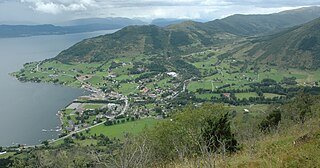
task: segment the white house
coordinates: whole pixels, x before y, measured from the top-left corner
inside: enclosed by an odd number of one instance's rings
[[[179,75],[175,72],[167,72],[168,75],[173,77],[177,77]]]

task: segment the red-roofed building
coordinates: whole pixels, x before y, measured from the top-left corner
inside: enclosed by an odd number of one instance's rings
[[[223,97],[224,96],[228,98],[230,98],[231,94],[229,93],[223,93]]]

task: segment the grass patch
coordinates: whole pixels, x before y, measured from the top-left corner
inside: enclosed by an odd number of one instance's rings
[[[74,144],[78,144],[83,147],[87,146],[96,145],[97,145],[98,141],[93,139],[87,139],[83,140],[77,140],[73,141],[76,143]]]
[[[140,132],[146,127],[151,127],[155,125],[158,120],[151,118],[145,118],[147,119],[143,119],[131,122],[126,122],[126,123],[109,126],[102,125],[92,128],[89,133],[85,133],[83,134],[88,136],[96,134],[97,135],[98,135],[102,134],[109,137],[110,138],[120,138],[126,133],[136,134]]]
[[[212,88],[212,83],[208,81],[192,81],[194,82],[190,82],[190,83],[187,88],[188,88],[189,91],[193,91],[194,92],[198,89],[207,89],[211,90]]]
[[[263,94],[265,98],[272,98],[277,97],[281,97],[281,95],[269,93],[265,93]]]
[[[197,98],[202,99],[211,100],[212,97],[217,97],[217,98],[221,96],[218,94],[213,94],[207,93],[205,94],[196,94],[196,96]]]
[[[138,91],[137,88],[138,85],[133,83],[122,83],[119,87],[118,91],[121,93],[125,95],[127,95],[133,92],[137,92]]]
[[[236,93],[235,96],[240,99],[247,98],[247,99],[251,97],[258,97],[257,93],[255,92],[251,92],[247,93]]]
[[[5,154],[0,155],[0,159],[7,159],[9,157],[14,155],[16,153],[14,152],[8,152]]]
[[[83,107],[83,108],[88,109],[98,109],[104,106],[103,104],[85,104]]]

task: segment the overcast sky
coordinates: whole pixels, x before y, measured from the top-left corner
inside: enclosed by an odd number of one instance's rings
[[[0,0],[0,24],[19,24],[51,23],[57,23],[73,19],[93,17],[118,17],[141,18],[146,18],[150,19],[159,18],[182,18],[197,19],[212,20],[234,14],[261,14],[278,12],[284,10],[292,9],[304,6],[320,5],[320,0],[129,0],[58,0]]]

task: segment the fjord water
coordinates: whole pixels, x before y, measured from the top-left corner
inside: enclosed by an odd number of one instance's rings
[[[50,139],[57,138],[59,132],[42,132],[42,129],[52,129],[56,130],[56,127],[60,125],[60,121],[56,115],[57,111],[63,108],[74,99],[79,96],[85,94],[84,90],[65,87],[51,84],[35,83],[21,83],[8,74],[21,69],[23,64],[27,62],[38,61],[56,56],[58,53],[83,39],[113,32],[116,30],[110,30],[108,31],[102,31],[87,33],[64,35],[40,36],[17,38],[0,38],[0,125],[0,146],[9,146],[15,143],[31,145],[38,144],[45,140]]]

